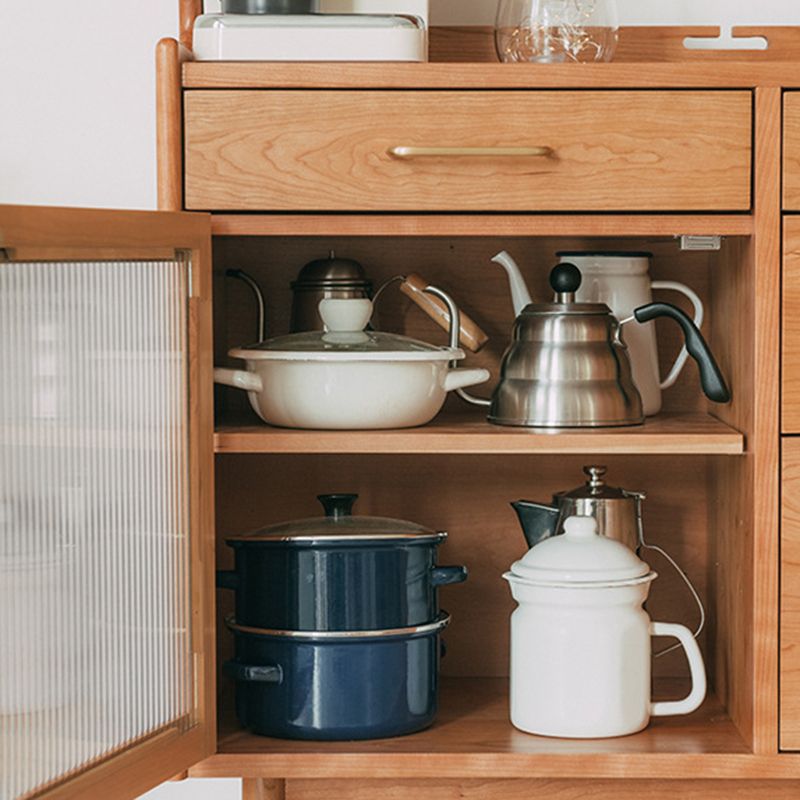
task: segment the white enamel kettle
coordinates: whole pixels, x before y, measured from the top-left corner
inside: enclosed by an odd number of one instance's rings
[[[624,544],[598,534],[595,518],[574,516],[566,519],[563,536],[549,538],[529,550],[504,576],[518,605],[511,618],[510,712],[512,725],[526,732],[547,736],[571,738],[604,738],[631,734],[646,728],[651,716],[684,715],[698,709],[706,696],[706,675],[702,655],[690,629],[676,623],[652,622],[643,608],[651,582],[658,576]],[[689,695],[678,701],[658,702],[651,701],[651,636],[676,637],[686,652],[693,684]]]

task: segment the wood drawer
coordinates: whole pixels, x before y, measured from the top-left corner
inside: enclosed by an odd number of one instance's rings
[[[780,611],[780,748],[787,750],[800,750],[800,438],[784,437],[782,443],[781,552]]]
[[[783,179],[783,207],[789,210],[800,210],[800,92],[787,92],[784,96]]]
[[[746,91],[398,91],[189,90],[185,94],[185,206],[190,209],[225,210],[509,211],[744,210],[750,207],[751,93]],[[398,157],[387,153],[392,147],[472,148],[535,147],[552,148],[550,156],[481,154]]]
[[[782,322],[782,374],[781,381],[782,403],[782,430],[786,433],[800,433],[800,217],[787,217],[784,222],[783,259]]]

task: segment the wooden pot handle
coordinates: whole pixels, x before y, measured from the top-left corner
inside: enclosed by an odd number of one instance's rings
[[[444,330],[449,331],[450,321],[450,316],[447,308],[443,301],[424,291],[430,283],[417,273],[410,273],[400,285],[400,290],[413,301]],[[489,336],[467,315],[461,310],[460,319],[459,342],[472,352],[477,352],[487,343]]]

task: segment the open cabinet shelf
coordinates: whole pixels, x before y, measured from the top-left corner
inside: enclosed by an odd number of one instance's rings
[[[216,453],[330,453],[531,454],[660,454],[737,455],[744,452],[744,436],[733,428],[712,416],[701,412],[687,413],[664,413],[647,420],[644,425],[620,428],[541,430],[490,425],[480,413],[443,413],[425,427],[397,430],[349,431],[294,430],[269,427],[249,415],[248,421],[225,420],[215,428],[215,449]]]
[[[752,754],[718,699],[710,694],[699,711],[687,717],[654,718],[644,731],[630,736],[592,740],[557,739],[530,735],[513,728],[508,717],[508,680],[503,678],[444,678],[440,692],[440,711],[433,726],[416,734],[389,739],[367,741],[329,742],[279,740],[250,734],[229,721],[220,725],[217,754],[191,772],[199,776],[245,775],[326,778],[345,777],[419,778],[424,777],[549,777],[578,774],[582,777],[675,777],[677,771],[687,769],[707,777],[755,772],[764,768]],[[680,680],[660,680],[655,693],[663,698],[677,698],[687,693],[686,683]]]

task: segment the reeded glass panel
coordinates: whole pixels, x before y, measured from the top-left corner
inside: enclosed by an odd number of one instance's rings
[[[188,534],[187,303],[188,262],[176,261],[80,263],[0,263],[0,799],[12,800],[168,726],[191,725],[192,693],[188,600]]]

